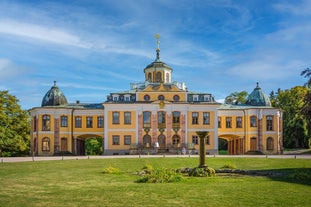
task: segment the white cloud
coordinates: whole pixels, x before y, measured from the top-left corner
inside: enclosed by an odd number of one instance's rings
[[[12,63],[9,59],[1,58],[0,59],[0,80],[7,81],[8,79],[15,78],[18,76],[20,77],[21,75],[25,73],[25,71],[23,71],[22,67],[20,67]]]
[[[18,22],[13,20],[0,20],[0,33],[19,36],[21,37],[30,38],[56,44],[71,46],[83,48],[90,48],[92,45],[86,42],[83,42],[79,37],[68,32],[67,31],[56,28],[48,27],[36,24],[31,24],[22,22]]]
[[[309,0],[302,0],[301,3],[296,1],[292,1],[293,4],[287,3],[278,3],[274,5],[274,8],[280,11],[289,13],[300,16],[309,16],[311,15],[310,10],[311,12],[311,1]]]

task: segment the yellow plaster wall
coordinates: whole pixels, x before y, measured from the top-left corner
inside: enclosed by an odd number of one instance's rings
[[[108,123],[104,123],[107,124],[108,124],[108,129],[135,129],[136,127],[136,111],[132,110],[125,110],[119,111],[121,110],[117,110],[113,111],[108,111]],[[124,112],[131,112],[131,124],[124,124]],[[113,112],[119,112],[119,124],[113,124]]]

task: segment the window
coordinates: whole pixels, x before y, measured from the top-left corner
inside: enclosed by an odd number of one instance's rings
[[[198,124],[198,112],[192,112],[192,124]]]
[[[111,144],[115,145],[119,145],[120,143],[120,139],[119,135],[113,135],[112,138],[113,143]]]
[[[172,116],[173,121],[172,119],[173,124],[173,128],[175,126],[179,126],[180,124],[180,112],[174,111],[173,113],[172,111],[173,118]]]
[[[130,145],[131,143],[131,136],[129,135],[125,135],[124,138],[124,145]]]
[[[61,127],[67,127],[68,125],[68,117],[66,116],[61,116]]]
[[[104,126],[104,117],[100,116],[98,116],[97,119],[97,127],[99,128],[103,128]]]
[[[177,147],[180,143],[180,139],[178,135],[175,135],[172,137],[173,145],[177,145]]]
[[[170,79],[169,73],[166,73],[166,81],[167,83],[171,81],[169,81]]]
[[[131,124],[131,112],[124,112],[124,124]]]
[[[50,139],[46,137],[42,139],[42,151],[50,151]]]
[[[159,95],[158,98],[158,100],[164,100],[165,99],[163,95]]]
[[[221,124],[222,126],[221,121],[221,117],[218,117],[218,128],[220,128],[222,127]]]
[[[232,117],[226,117],[226,128],[232,128]]]
[[[194,136],[196,135],[192,136],[192,142],[193,144],[198,145],[199,143],[198,138],[199,140],[198,136]]]
[[[255,116],[251,116],[250,119],[250,127],[257,127],[257,117]]]
[[[242,117],[236,117],[236,128],[242,128]]]
[[[273,131],[273,116],[270,115],[266,117],[266,127],[267,131]]]
[[[143,127],[146,128],[150,128],[151,126],[151,112],[147,111],[143,112]]]
[[[35,133],[37,130],[37,119],[35,115],[33,118],[33,129]]]
[[[152,81],[152,77],[151,79],[152,75],[151,73],[148,73],[148,81],[151,82]]]
[[[180,98],[178,95],[174,95],[173,98],[173,100],[177,102],[178,100],[179,102]]]
[[[150,96],[149,95],[145,95],[144,98],[145,101],[150,101]]]
[[[274,149],[274,141],[272,137],[268,137],[266,143],[266,149],[269,150],[273,151]]]
[[[45,131],[50,131],[50,115],[43,115],[42,120],[42,125],[43,123],[42,127],[42,130]]]
[[[113,122],[112,120],[113,124],[119,124],[120,123],[119,120],[119,112],[113,112]]]
[[[86,127],[88,128],[92,128],[93,126],[93,118],[91,117],[86,117]]]
[[[166,113],[162,111],[161,111],[159,112],[158,113],[158,127],[161,128],[165,128],[165,122],[166,124],[165,120],[165,117]]]
[[[156,82],[162,82],[162,76],[161,72],[157,72],[156,75]]]
[[[206,145],[210,145],[210,136],[206,136],[205,139],[205,143]]]
[[[209,102],[210,100],[210,95],[205,95],[204,97],[204,101]]]
[[[76,116],[75,119],[75,127],[77,128],[81,128],[82,126],[82,118],[80,116]]]
[[[210,124],[210,113],[208,112],[203,112],[203,124],[207,125]]]

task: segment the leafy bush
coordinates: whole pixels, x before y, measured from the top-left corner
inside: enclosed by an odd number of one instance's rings
[[[148,164],[146,164],[142,169],[144,172],[150,174],[154,169],[154,167],[152,165]]]
[[[197,167],[192,169],[191,169],[189,173],[188,174],[189,176],[198,177],[212,177],[216,175],[216,173],[214,169],[210,167],[205,168],[201,168]]]
[[[111,166],[108,167],[103,169],[103,173],[108,174],[119,174],[120,172],[121,171],[117,168],[115,168]]]
[[[183,180],[184,179],[181,173],[175,171],[175,170],[163,168],[161,169],[154,169],[145,174],[141,175],[141,177],[136,181],[139,183],[165,183],[178,182]]]
[[[231,170],[236,169],[236,166],[234,164],[228,163],[226,164],[220,168],[223,169],[233,169]]]

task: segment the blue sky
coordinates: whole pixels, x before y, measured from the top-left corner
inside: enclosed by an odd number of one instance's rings
[[[301,71],[310,66],[311,56],[311,0],[231,0],[91,0],[65,0],[54,1],[0,0],[0,90],[7,90],[19,99],[22,108],[27,109],[41,105],[42,98],[51,87],[55,80],[70,102],[80,101],[90,103],[104,102],[108,93],[128,90],[131,82],[144,82],[143,68],[155,59],[156,40],[153,35],[158,32],[161,36],[161,60],[169,65],[174,69],[172,78],[174,81],[185,82],[190,91],[212,93],[216,100],[221,100],[233,92],[246,90],[250,93],[255,87],[257,81],[267,94],[280,88],[284,90],[297,85],[303,85],[307,80],[300,76]]]

